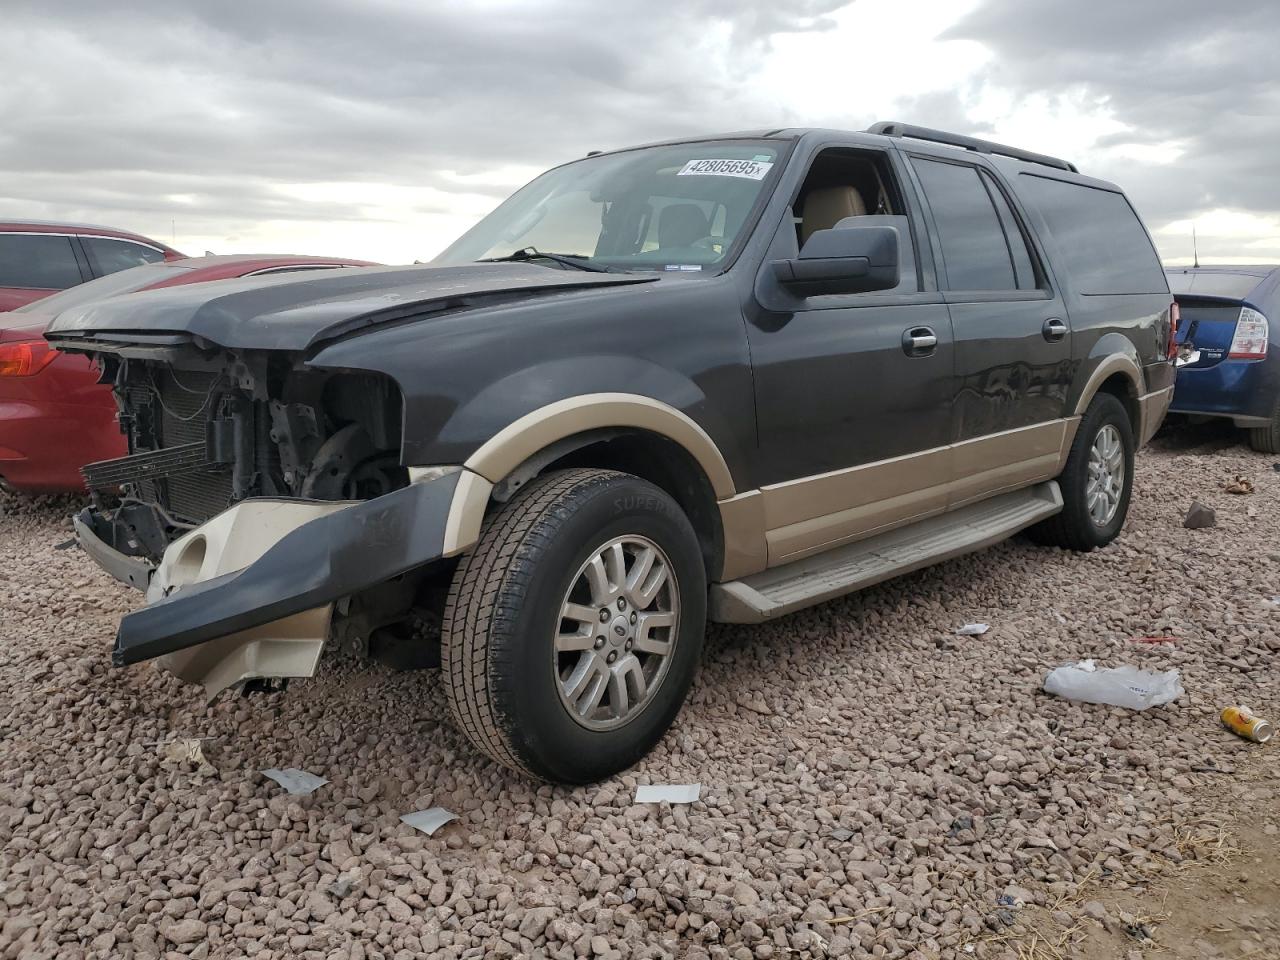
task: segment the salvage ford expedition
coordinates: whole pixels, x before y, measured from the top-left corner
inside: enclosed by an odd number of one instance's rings
[[[313,675],[327,641],[366,653],[437,658],[455,720],[476,747],[510,768],[553,781],[591,782],[635,763],[670,726],[693,679],[706,621],[760,622],[1003,539],[1024,528],[1039,542],[1085,551],[1111,542],[1126,519],[1135,450],[1154,434],[1169,403],[1174,375],[1172,298],[1149,236],[1122,192],[1057,158],[893,122],[860,133],[775,129],[588,155],[527,184],[426,266],[283,275],[151,291],[64,312],[47,333],[58,348],[91,355],[115,391],[131,455],[84,468],[95,503],[74,520],[82,547],[109,571],[146,592],[148,604],[121,620],[113,656],[121,666],[155,658],[211,694]]]

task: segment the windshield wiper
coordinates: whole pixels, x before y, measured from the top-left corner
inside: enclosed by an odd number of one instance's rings
[[[484,259],[476,262],[520,262],[536,260],[549,260],[561,265],[589,272],[622,272],[610,266],[591,263],[586,255],[563,254],[539,251],[534,246],[528,246],[503,256]]]

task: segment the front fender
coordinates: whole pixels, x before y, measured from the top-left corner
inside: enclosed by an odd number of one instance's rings
[[[693,381],[645,359],[623,356],[597,355],[558,360],[529,367],[487,385],[453,413],[432,443],[435,462],[441,462],[441,451],[465,452],[464,466],[495,484],[521,463],[556,441],[592,430],[607,428],[632,428],[662,435],[677,443],[698,461],[719,499],[730,498],[737,492],[730,462],[740,462],[741,453],[731,440],[732,432],[711,407],[701,389]]]

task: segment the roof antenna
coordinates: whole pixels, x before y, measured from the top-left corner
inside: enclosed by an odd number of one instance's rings
[[[1193,221],[1193,268],[1199,268],[1200,264],[1198,258],[1198,247],[1196,233],[1196,227]]]

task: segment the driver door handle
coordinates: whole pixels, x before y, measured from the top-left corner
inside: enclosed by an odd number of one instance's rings
[[[1060,318],[1052,317],[1044,321],[1042,329],[1042,333],[1046,341],[1053,342],[1058,342],[1064,339],[1068,331],[1067,325]]]
[[[927,356],[933,353],[938,343],[938,339],[935,332],[932,328],[922,326],[908,329],[904,333],[902,339],[903,351],[910,356]]]

